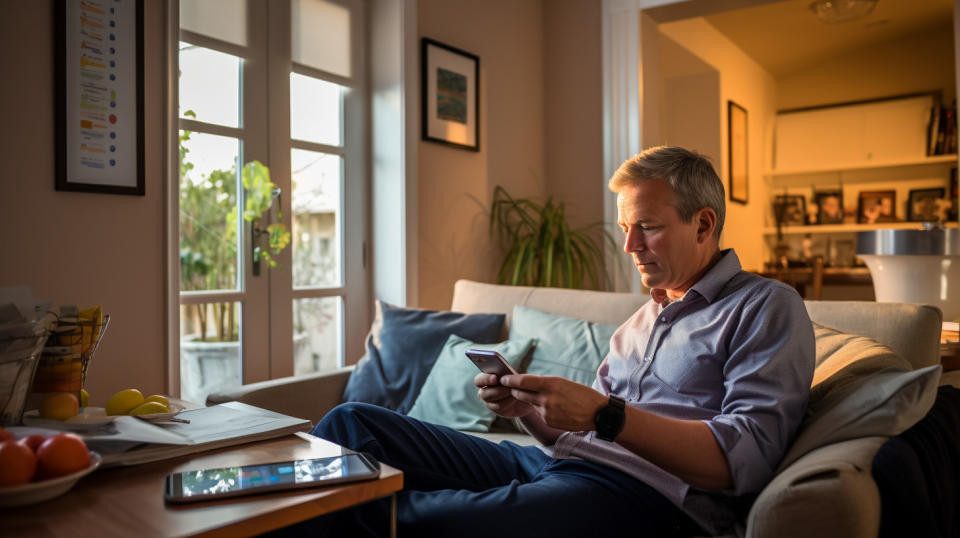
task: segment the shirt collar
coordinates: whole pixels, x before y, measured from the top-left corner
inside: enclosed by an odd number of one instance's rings
[[[695,291],[706,299],[708,303],[712,303],[727,283],[741,271],[742,267],[738,257],[732,248],[721,251],[721,258],[710,268],[706,274],[691,287],[688,291]]]

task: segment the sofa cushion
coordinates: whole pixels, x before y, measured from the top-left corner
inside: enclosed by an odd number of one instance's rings
[[[525,372],[532,374],[563,377],[589,386],[593,383],[598,367],[608,353],[610,338],[618,326],[591,322],[576,318],[552,314],[528,307],[516,306],[513,311],[510,333],[510,340],[536,339],[536,344],[530,364],[525,368]]]
[[[485,406],[478,396],[473,380],[479,371],[473,363],[465,357],[465,351],[472,348],[486,349],[499,352],[514,369],[518,369],[521,363],[534,345],[533,339],[511,340],[497,344],[480,345],[456,335],[451,335],[442,349],[415,402],[408,414],[414,418],[464,431],[488,432],[495,417],[494,413]]]
[[[455,334],[478,343],[494,343],[498,341],[505,315],[501,314],[464,314],[455,312],[400,308],[377,300],[375,318],[365,342],[366,351],[348,380],[342,398],[344,402],[367,402],[405,413],[410,410],[440,351],[451,334]]]
[[[812,450],[830,444],[860,437],[897,435],[921,419],[931,407],[935,398],[940,372],[939,365],[911,370],[910,363],[887,347],[869,338],[840,332],[814,323],[816,343],[816,367],[806,414],[797,436],[780,465],[781,470]]]

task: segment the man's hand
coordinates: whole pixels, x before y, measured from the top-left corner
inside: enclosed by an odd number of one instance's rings
[[[513,397],[510,389],[500,385],[498,376],[492,374],[480,373],[475,376],[474,382],[478,389],[478,396],[490,410],[501,416],[509,418],[519,418],[530,414],[533,410],[532,406]]]
[[[608,402],[608,397],[590,387],[560,377],[520,374],[500,377],[500,389],[509,388],[509,393],[513,400],[528,407],[538,414],[546,425],[558,430],[573,431],[588,431],[594,429],[594,418],[597,411]]]

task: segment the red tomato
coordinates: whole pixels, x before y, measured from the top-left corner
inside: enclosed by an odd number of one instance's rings
[[[90,453],[82,439],[73,434],[67,433],[50,436],[38,447],[36,454],[38,461],[38,472],[44,478],[52,478],[76,472],[87,467],[90,461]]]
[[[27,446],[34,452],[36,452],[39,446],[45,441],[47,437],[43,435],[39,434],[32,434],[17,441]]]
[[[13,434],[6,430],[1,427],[0,428],[0,442],[6,441],[14,438]]]
[[[37,457],[29,447],[11,439],[0,443],[0,486],[10,486],[28,483],[34,475],[37,467]]]

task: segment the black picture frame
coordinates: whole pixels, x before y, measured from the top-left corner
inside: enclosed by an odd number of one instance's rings
[[[815,202],[817,206],[817,216],[816,223],[821,225],[824,224],[842,224],[844,220],[844,215],[843,194],[840,189],[835,191],[817,191],[815,194]]]
[[[942,187],[937,188],[911,189],[909,193],[907,208],[907,220],[914,222],[934,222],[946,220],[947,208],[940,209],[937,204],[924,203],[929,200],[938,200],[946,198],[946,189]]]
[[[138,195],[145,196],[144,135],[144,17],[143,0],[93,0],[82,3],[66,0],[57,0],[54,4],[54,31],[55,189],[59,191]]]
[[[480,60],[478,56],[428,38],[421,38],[421,92],[422,140],[473,151],[479,151],[480,120],[479,75]]]
[[[857,222],[867,224],[887,222],[892,222],[896,221],[896,190],[884,190],[882,191],[863,191],[858,194],[858,201]]]
[[[773,213],[776,221],[779,226],[802,226],[806,224],[806,200],[804,195],[785,194],[781,195],[775,195],[773,201]]]
[[[746,109],[731,100],[728,100],[728,174],[729,200],[747,205],[749,198],[748,147],[748,114]]]

